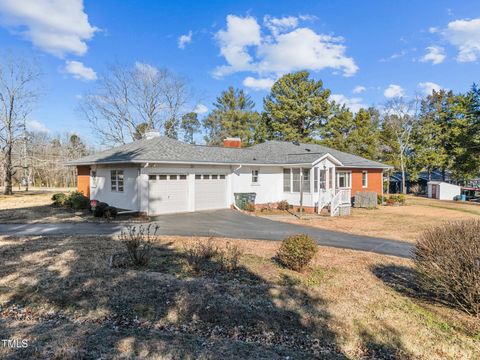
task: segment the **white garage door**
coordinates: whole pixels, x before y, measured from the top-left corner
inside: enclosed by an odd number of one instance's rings
[[[227,208],[226,187],[226,179],[225,175],[211,174],[195,174],[195,211],[202,210]]]
[[[178,174],[166,175],[149,175],[149,215],[154,215],[188,211],[188,186],[187,175]]]

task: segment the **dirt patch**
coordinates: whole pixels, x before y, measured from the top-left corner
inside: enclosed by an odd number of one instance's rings
[[[155,243],[157,257],[154,268],[110,268],[109,263],[112,254],[124,251],[123,243],[108,237],[51,237],[17,238],[2,237],[0,243],[0,339],[27,339],[30,346],[24,349],[0,349],[0,357],[21,358],[133,358],[313,358],[339,359],[354,358],[431,358],[432,353],[439,358],[473,358],[478,348],[478,322],[465,314],[398,291],[373,271],[384,266],[408,268],[412,265],[409,260],[359,252],[321,247],[309,270],[301,274],[281,268],[272,258],[280,245],[276,242],[220,239],[213,240],[221,248],[229,241],[239,246],[243,253],[240,263],[243,272],[256,281],[245,281],[243,275],[226,277],[216,273],[193,275],[182,270],[185,248],[202,239],[171,237],[161,237]],[[161,258],[169,258],[160,267]]]
[[[446,221],[452,221],[471,218],[478,218],[480,214],[480,206],[474,205],[418,198],[408,196],[406,206],[382,206],[376,209],[364,209],[352,208],[351,216],[339,217],[318,216],[305,219],[289,218],[279,218],[279,220],[291,223],[314,226],[322,229],[338,231],[354,234],[399,240],[411,242],[415,242],[419,236],[426,228],[440,224]]]

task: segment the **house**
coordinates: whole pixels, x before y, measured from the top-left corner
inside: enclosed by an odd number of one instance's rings
[[[441,170],[434,170],[430,172],[423,171],[418,174],[418,178],[412,180],[409,172],[405,172],[405,182],[407,193],[427,194],[428,187],[427,184],[430,181],[435,181],[452,182],[451,172],[449,171],[442,172]],[[402,193],[402,172],[395,172],[390,175],[389,180],[389,193]]]
[[[428,181],[428,198],[432,198],[442,200],[454,200],[458,198],[461,194],[461,190],[462,190],[461,186],[445,182],[439,181]]]
[[[269,141],[243,149],[239,138],[227,138],[222,147],[189,144],[165,137],[151,131],[141,140],[72,161],[68,164],[78,168],[78,190],[93,199],[105,202],[122,209],[137,211],[150,215],[227,208],[234,206],[234,193],[256,193],[255,205],[260,206],[286,200],[295,207],[302,205],[306,212],[314,212],[328,206],[332,215],[338,215],[342,207],[350,207],[352,195],[359,191],[373,191],[379,194],[383,192],[383,171],[390,167],[380,163],[318,145],[293,142]]]

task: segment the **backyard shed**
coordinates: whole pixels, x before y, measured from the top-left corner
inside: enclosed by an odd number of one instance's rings
[[[437,199],[442,200],[454,200],[456,197],[461,195],[461,187],[457,185],[439,181],[431,181],[427,183],[428,189],[428,197]]]

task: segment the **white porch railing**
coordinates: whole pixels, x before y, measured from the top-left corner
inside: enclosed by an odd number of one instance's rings
[[[321,210],[330,203],[331,200],[333,196],[333,193],[331,189],[319,189],[317,205],[317,213],[320,214]]]
[[[351,204],[351,190],[349,189],[338,189],[334,197],[332,198],[330,206],[330,216],[338,216],[340,211],[340,206],[345,205],[350,206]]]

